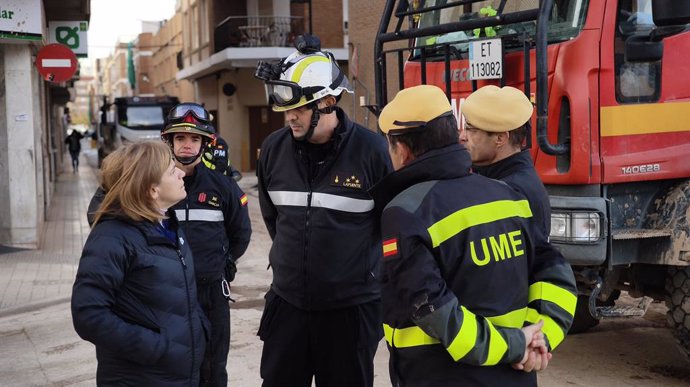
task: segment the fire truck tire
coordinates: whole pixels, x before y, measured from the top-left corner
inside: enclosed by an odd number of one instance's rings
[[[589,295],[578,295],[578,298],[574,317],[573,322],[569,330],[568,334],[576,334],[585,332],[599,324],[600,320],[592,316],[589,310],[588,304],[589,300]]]
[[[667,296],[666,299],[666,304],[668,308],[667,319],[673,334],[682,353],[690,360],[690,266],[684,267],[670,267],[666,283]]]

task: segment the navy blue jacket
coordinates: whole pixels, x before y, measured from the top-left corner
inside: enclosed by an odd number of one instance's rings
[[[505,184],[470,173],[470,156],[459,143],[439,149],[431,150],[381,181],[372,192],[378,204],[386,205],[382,217],[383,250],[382,291],[385,336],[391,353],[391,377],[400,386],[536,386],[536,375],[513,370],[510,365],[521,360],[525,350],[525,338],[520,330],[528,312],[528,287],[534,252],[530,220],[532,214],[526,199]]]
[[[550,233],[551,213],[548,194],[541,180],[537,174],[528,150],[524,150],[488,166],[473,166],[473,170],[479,174],[494,179],[503,181],[516,190],[524,195],[528,200],[534,216],[534,220],[540,229],[536,230],[543,234],[544,239],[548,239]]]
[[[574,274],[559,250],[549,243],[551,216],[548,194],[535,169],[528,151],[524,150],[488,166],[474,167],[475,171],[484,176],[502,181],[526,197],[533,213],[532,224],[536,243],[535,248],[536,254],[533,272],[530,281],[530,311],[526,321],[532,323],[542,320],[546,321],[543,328],[550,350],[555,349],[564,339],[572,323],[577,302],[577,290]],[[553,296],[560,293],[562,296]]]
[[[184,183],[187,194],[186,198],[172,207],[190,243],[195,261],[197,279],[219,279],[223,274],[228,257],[235,262],[246,250],[250,240],[251,228],[247,205],[247,198],[233,179],[216,171],[209,170],[202,162],[194,167],[194,174],[184,177]]]
[[[334,133],[332,148],[319,166],[311,165],[304,144],[293,139],[291,129],[287,127],[278,130],[267,137],[262,146],[257,170],[261,210],[268,231],[273,240],[269,258],[273,273],[272,289],[281,297],[294,306],[306,310],[323,310],[341,308],[380,299],[380,285],[377,277],[381,255],[379,218],[374,209],[374,203],[367,190],[392,170],[385,138],[349,120],[342,110],[336,108],[339,124]],[[317,170],[316,175],[310,178],[310,173]]]
[[[138,222],[112,218],[101,220],[91,231],[83,249],[73,290],[71,304],[74,327],[79,336],[95,345],[98,362],[97,379],[98,386],[198,386],[200,368],[208,335],[208,322],[197,301],[194,266],[189,247],[181,232],[174,242],[162,233],[160,226],[146,221]],[[178,227],[173,218],[170,227],[174,234]]]

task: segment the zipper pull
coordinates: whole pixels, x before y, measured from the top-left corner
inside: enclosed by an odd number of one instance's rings
[[[184,257],[181,253],[182,252],[178,249],[177,251],[184,269],[188,268],[187,267]]]

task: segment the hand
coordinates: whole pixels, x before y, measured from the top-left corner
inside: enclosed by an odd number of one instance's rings
[[[227,282],[231,282],[234,280],[237,269],[236,264],[234,260],[230,258],[227,258],[224,273],[224,277]]]
[[[527,372],[544,370],[548,365],[548,361],[552,358],[552,354],[549,353],[543,333],[541,329],[543,326],[543,321],[539,321],[537,324],[533,324],[522,328],[522,331],[525,336],[525,353],[521,362],[512,365],[514,369]]]

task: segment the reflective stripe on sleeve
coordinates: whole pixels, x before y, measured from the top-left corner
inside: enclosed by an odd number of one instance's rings
[[[475,315],[463,306],[460,306],[463,314],[462,324],[460,330],[447,349],[447,350],[454,360],[457,361],[469,353],[474,347],[476,343],[477,337],[478,326]]]
[[[175,213],[179,221],[204,221],[217,222],[224,221],[224,216],[222,211],[218,210],[213,210],[191,209],[187,211],[181,209],[177,209]],[[187,218],[186,212],[189,214],[189,218]]]
[[[489,346],[488,355],[486,361],[481,365],[485,366],[489,366],[496,365],[502,359],[508,348],[508,346],[504,338],[498,331],[493,324],[489,324],[490,337],[489,338]]]
[[[464,230],[477,225],[489,223],[514,217],[529,218],[533,216],[527,200],[511,201],[513,200],[501,200],[469,207],[457,211],[451,214],[430,226],[427,230],[431,238],[433,247],[438,247],[440,244],[458,234]]]
[[[509,312],[503,315],[498,316],[486,317],[486,319],[490,321],[495,325],[502,327],[513,328],[522,328],[528,312],[528,308],[526,307],[520,309]]]
[[[439,344],[440,341],[428,335],[420,328],[416,326],[405,328],[393,328],[387,324],[383,324],[385,339],[391,347],[402,348],[434,344]]]
[[[574,316],[577,303],[577,297],[567,290],[553,284],[546,282],[537,282],[529,286],[529,294],[528,303],[537,300],[543,300],[551,302],[562,308],[572,316]]]
[[[355,213],[362,213],[370,211],[374,208],[374,200],[369,200],[357,199],[344,196],[315,192],[311,196],[311,206],[324,208],[346,212]],[[299,206],[306,207],[308,204],[308,192],[284,191],[269,191],[268,193],[274,205],[291,206]]]

